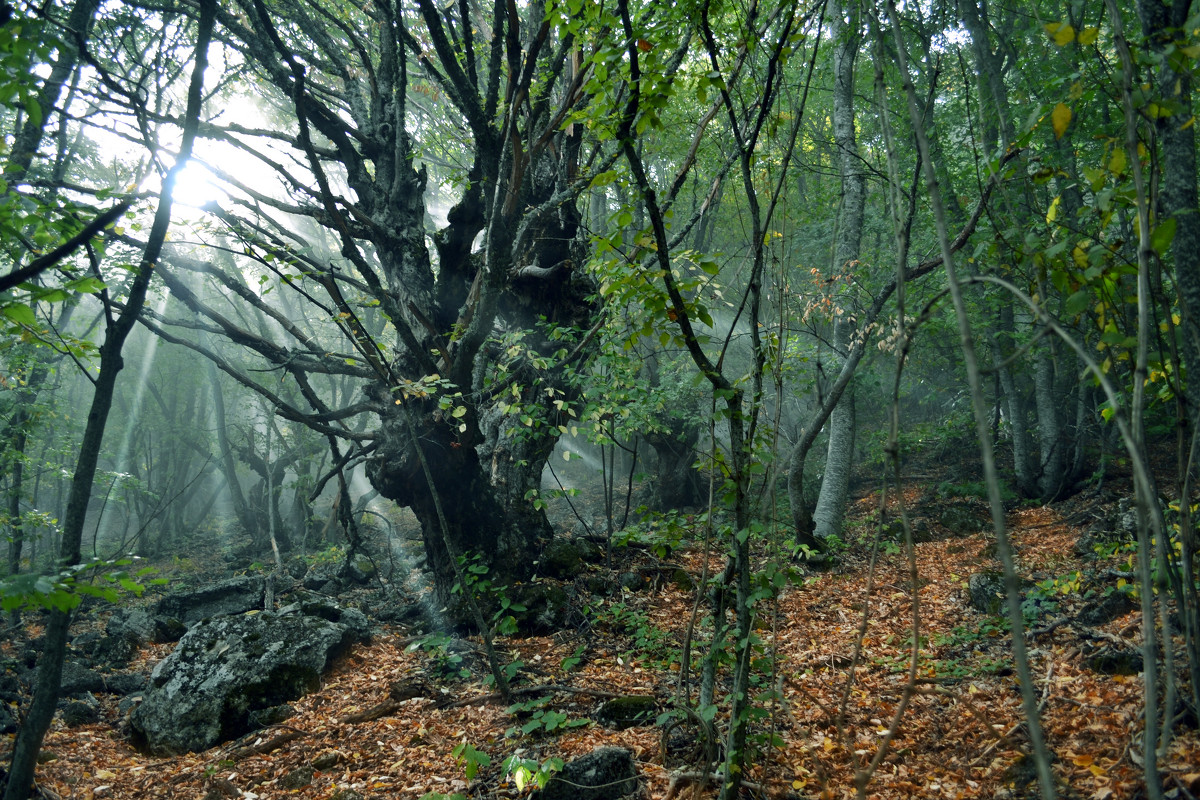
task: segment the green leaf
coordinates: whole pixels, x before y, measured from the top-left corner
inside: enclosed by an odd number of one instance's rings
[[[1081,313],[1090,305],[1092,298],[1091,291],[1084,289],[1074,293],[1066,300],[1064,308],[1065,312],[1068,317],[1072,317]]]
[[[1176,219],[1172,217],[1165,220],[1154,228],[1151,235],[1151,245],[1157,254],[1161,256],[1165,255],[1173,240],[1176,230]]]
[[[13,302],[0,309],[0,314],[14,322],[29,327],[36,327],[36,318],[33,309],[23,303],[17,302]]]
[[[25,97],[23,103],[26,112],[29,118],[28,122],[36,127],[41,125],[42,119],[42,110],[36,96],[31,94]]]
[[[66,288],[72,291],[78,291],[79,294],[95,294],[99,291],[104,288],[104,283],[100,278],[92,277],[78,278],[73,281],[67,283]]]

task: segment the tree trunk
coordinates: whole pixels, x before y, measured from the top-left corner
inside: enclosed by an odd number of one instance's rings
[[[220,459],[220,466],[236,519],[247,533],[253,535],[256,521],[249,508],[237,474],[237,462],[228,438],[227,418],[222,389],[215,364],[209,361],[208,367],[212,405]]]
[[[857,4],[844,2],[832,16],[832,32],[835,39],[834,64],[833,127],[842,184],[842,200],[838,215],[838,233],[835,246],[833,274],[849,274],[856,271],[862,236],[866,190],[866,182],[855,138],[853,98],[854,82],[854,61],[860,38]],[[825,471],[814,515],[815,533],[819,540],[840,536],[853,463],[855,428],[854,392],[850,390],[845,393],[832,413]],[[835,320],[834,345],[839,369],[848,353],[856,328],[848,308]]]
[[[1011,304],[1003,303],[998,313],[996,332],[992,337],[992,352],[1003,393],[1004,408],[1007,418],[1013,454],[1014,475],[1018,492],[1027,497],[1037,496],[1037,475],[1034,469],[1028,417],[1027,401],[1014,375],[1011,358],[1013,347],[1013,314]]]
[[[81,561],[82,535],[119,372],[123,367],[122,348],[145,302],[148,287],[170,223],[171,191],[178,173],[188,162],[198,126],[204,77],[216,8],[215,0],[201,0],[199,27],[179,158],[166,176],[147,244],[121,313],[107,327],[99,353],[100,367],[72,481],[70,497],[65,515],[59,561],[61,565],[74,565]],[[37,667],[37,680],[29,708],[14,745],[4,800],[26,800],[32,787],[37,756],[54,713],[60,688],[71,616],[70,612],[55,609],[50,614]]]
[[[513,424],[496,410],[483,425],[492,435],[478,448],[460,443],[458,430],[428,414],[412,420],[418,436],[412,438],[400,412],[383,420],[378,450],[367,466],[367,475],[381,495],[411,509],[421,524],[428,571],[432,575],[438,608],[456,608],[455,616],[465,620],[465,609],[457,608],[453,592],[456,581],[454,567],[445,545],[435,503],[434,491],[440,499],[450,541],[458,553],[470,559],[478,557],[488,570],[487,577],[495,586],[527,579],[535,572],[535,563],[553,534],[544,512],[525,497],[528,491],[539,486],[541,472],[557,437],[527,431],[523,438],[504,428]],[[424,472],[413,445],[421,446],[431,473],[433,488]]]
[[[1046,347],[1040,350],[1036,358],[1035,373],[1035,385],[1040,453],[1040,468],[1038,474],[1038,494],[1044,500],[1050,501],[1063,489],[1066,479],[1066,450],[1069,444],[1060,415],[1060,409],[1063,399],[1057,391],[1056,368],[1053,348],[1048,342]]]
[[[643,437],[655,452],[654,474],[650,484],[650,493],[645,504],[652,510],[659,511],[695,507],[703,504],[706,499],[706,491],[699,473],[693,466],[696,458],[695,447],[699,439],[699,429],[681,424],[679,420],[671,420],[679,424],[665,431],[646,432]]]
[[[1191,90],[1193,61],[1179,54],[1166,52],[1181,37],[1191,4],[1178,0],[1170,4],[1160,0],[1143,0],[1139,4],[1140,17],[1150,48],[1162,57],[1159,85],[1165,114],[1157,119],[1162,151],[1161,218],[1174,218],[1176,227],[1171,250],[1182,309],[1182,349],[1188,376],[1187,389],[1190,422],[1200,408],[1200,336],[1200,201],[1197,186],[1196,138],[1194,129]],[[1187,64],[1177,72],[1172,66]]]

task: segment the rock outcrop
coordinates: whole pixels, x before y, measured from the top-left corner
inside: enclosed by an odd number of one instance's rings
[[[284,704],[318,688],[322,672],[358,637],[348,625],[312,616],[265,612],[203,619],[192,627],[173,652],[155,668],[142,703],[131,713],[130,722],[139,743],[152,752],[168,753],[203,750],[252,730],[260,720],[271,717],[262,713]]]

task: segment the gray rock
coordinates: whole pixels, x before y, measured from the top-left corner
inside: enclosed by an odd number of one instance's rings
[[[118,704],[118,712],[123,718],[139,705],[143,697],[139,694],[123,697]]]
[[[1085,655],[1085,662],[1092,671],[1104,674],[1130,676],[1138,674],[1142,671],[1143,661],[1141,652],[1135,649],[1118,646],[1103,645]]]
[[[268,611],[258,614],[207,619],[195,625],[181,640],[173,652],[155,668],[143,701],[129,718],[137,739],[153,752],[199,751],[253,730],[252,713],[284,704],[318,688],[321,675],[335,657],[356,639],[346,625],[308,616],[278,616]]]
[[[156,634],[156,624],[151,614],[144,609],[122,609],[113,613],[106,625],[105,632],[108,637],[130,637],[141,643],[153,641]]]
[[[260,576],[239,576],[196,589],[176,592],[165,597],[156,605],[155,614],[178,620],[189,626],[203,619],[224,615],[240,614],[263,607],[265,580]]]
[[[583,560],[581,552],[573,540],[559,537],[552,540],[546,547],[541,556],[539,565],[542,574],[559,579],[572,579],[581,571]]]
[[[630,571],[620,574],[619,581],[620,586],[631,591],[639,591],[647,588],[648,582],[644,575],[637,572]]]
[[[187,631],[187,627],[177,619],[162,615],[154,617],[155,631],[153,638],[154,642],[159,644],[179,641]]]
[[[64,664],[60,689],[60,696],[69,696],[93,692],[103,691],[105,687],[103,677],[97,672],[87,668],[75,662],[69,661]]]
[[[17,721],[6,704],[0,704],[0,734],[4,734],[15,733],[19,728]]]
[[[546,634],[563,629],[570,612],[570,597],[561,585],[552,581],[532,581],[527,583],[507,588],[507,596],[519,604],[524,606],[526,610],[514,614],[520,629],[533,634]]]
[[[303,579],[309,570],[309,563],[301,556],[293,556],[286,564],[286,571],[293,579],[298,581]]]
[[[146,674],[136,673],[114,673],[106,676],[104,690],[111,694],[120,695],[136,695],[143,691],[148,683]]]
[[[601,747],[584,756],[567,763],[560,772],[551,779],[543,790],[535,795],[542,800],[616,800],[636,792],[638,783],[635,763],[631,751],[617,747]]]
[[[368,583],[373,580],[377,572],[374,562],[366,554],[358,553],[346,562],[343,572],[344,577],[354,583],[362,585]]]
[[[104,638],[100,633],[93,631],[88,631],[72,637],[70,640],[70,647],[74,652],[88,658],[95,658],[101,643]]]
[[[305,765],[290,771],[280,779],[279,786],[286,790],[298,790],[307,787],[313,782],[314,774],[314,767]]]
[[[0,674],[0,703],[17,702],[21,696],[21,685],[20,681],[15,674],[5,672]]]
[[[302,599],[299,604],[299,609],[304,615],[317,617],[347,626],[362,642],[370,639],[370,622],[362,612],[356,609],[344,607],[330,599],[319,596],[310,596]]]
[[[977,610],[985,614],[994,615],[1000,614],[1003,610],[1006,602],[1005,598],[1006,592],[1003,574],[996,571],[987,571],[970,575],[968,579],[968,591],[972,606]]]
[[[99,661],[118,668],[125,666],[137,653],[141,642],[135,634],[127,631],[119,635],[102,637],[95,648],[95,656]]]
[[[924,543],[935,541],[935,536],[929,525],[927,520],[923,518],[916,518],[911,525],[913,540],[915,544]]]
[[[80,701],[69,701],[62,706],[61,717],[64,724],[69,727],[73,727],[98,722],[100,718],[98,708],[88,703]]]
[[[955,503],[945,507],[939,516],[939,523],[953,535],[958,536],[969,536],[991,527],[991,520],[985,511],[972,504],[966,503]]]
[[[326,771],[331,769],[339,763],[342,759],[342,755],[336,751],[326,751],[314,758],[311,763],[313,769],[319,771]]]
[[[250,726],[256,729],[280,723],[296,715],[295,709],[287,703],[258,711],[252,711],[249,715]]]
[[[1119,591],[1114,591],[1085,605],[1075,617],[1080,623],[1091,626],[1102,625],[1135,610],[1139,607],[1128,595]]]
[[[1003,573],[995,569],[969,575],[968,581],[968,593],[973,607],[980,612],[990,615],[1002,615],[1006,613],[1006,591]],[[1023,598],[1026,592],[1033,584],[1028,579],[1017,578]]]

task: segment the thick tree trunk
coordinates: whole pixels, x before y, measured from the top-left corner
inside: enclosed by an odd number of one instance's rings
[[[646,503],[651,510],[660,511],[694,507],[704,504],[706,493],[698,471],[693,467],[696,457],[695,446],[699,438],[699,430],[693,427],[681,425],[673,429],[646,433],[642,436],[655,452],[654,470]]]
[[[856,434],[855,399],[853,389],[846,391],[830,416],[829,438],[825,466],[817,501],[813,514],[813,528],[815,536],[821,540],[840,536],[847,502]],[[848,347],[850,334],[854,326],[839,320],[835,337],[835,346]]]
[[[527,491],[538,486],[541,472],[556,437],[529,431],[523,438],[501,428],[513,422],[499,418],[498,410],[482,427],[495,433],[477,448],[461,444],[458,430],[428,414],[419,418],[412,412],[415,440],[400,410],[384,421],[378,450],[367,466],[368,477],[381,495],[411,509],[420,522],[427,560],[439,608],[454,607],[455,570],[443,536],[435,499],[435,491],[447,526],[446,534],[457,553],[471,560],[478,558],[488,570],[487,579],[497,586],[528,578],[534,573],[540,554],[553,533],[543,511],[526,499]],[[413,446],[421,446],[432,477],[432,488]]]
[[[1162,217],[1175,219],[1176,228],[1171,250],[1182,309],[1182,344],[1185,363],[1188,369],[1187,395],[1191,421],[1200,407],[1200,199],[1197,186],[1196,140],[1192,104],[1192,76],[1188,67],[1177,71],[1171,67],[1188,61],[1164,53],[1181,35],[1191,4],[1180,0],[1170,3],[1159,0],[1143,0],[1138,4],[1142,25],[1151,48],[1163,57],[1159,80],[1159,90],[1165,103],[1164,109],[1172,113],[1158,118],[1159,136],[1162,146]]]

